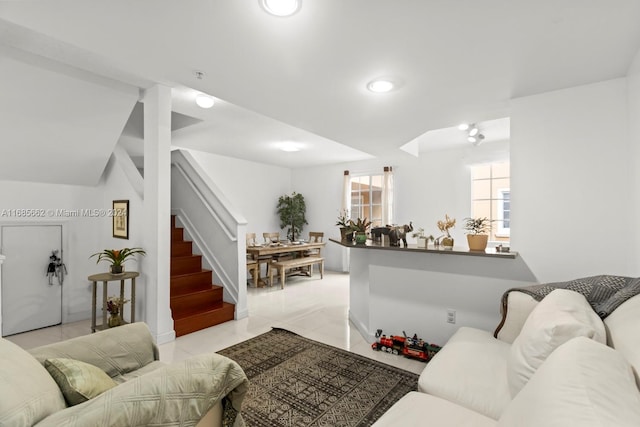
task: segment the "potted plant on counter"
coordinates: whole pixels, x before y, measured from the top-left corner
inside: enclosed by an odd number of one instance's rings
[[[345,209],[340,211],[335,225],[340,227],[341,240],[351,241],[353,236],[353,231],[350,226],[349,221],[349,211]]]
[[[146,255],[146,252],[141,248],[124,248],[119,250],[111,249],[105,249],[102,251],[91,255],[90,258],[97,256],[96,264],[103,260],[111,263],[110,268],[110,274],[122,274],[124,271],[124,262],[129,258],[137,254]]]
[[[451,218],[447,215],[445,215],[445,221],[439,220],[437,223],[438,228],[441,232],[446,233],[442,236],[441,242],[445,249],[452,249],[454,245],[454,240],[451,236],[449,230],[455,226],[456,220]]]
[[[430,241],[434,241],[434,236],[432,235],[426,236],[424,230],[424,228],[418,228],[417,231],[412,234],[412,237],[417,238],[417,247],[420,248],[428,248],[428,242]]]
[[[465,218],[465,223],[463,228],[467,231],[467,238],[470,251],[483,251],[486,249],[488,241],[488,235],[491,228],[491,220],[485,217],[480,217],[478,218]]]
[[[366,233],[370,226],[371,226],[371,222],[367,220],[367,218],[362,219],[358,217],[356,221],[350,220],[349,221],[350,228],[355,232],[355,239],[357,244],[365,244],[367,239],[367,235]]]

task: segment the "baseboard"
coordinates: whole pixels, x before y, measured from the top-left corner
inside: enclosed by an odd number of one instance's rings
[[[248,308],[242,309],[244,310],[239,310],[236,304],[235,319],[235,320],[239,320],[245,318],[249,316],[249,312]]]
[[[170,331],[160,334],[154,336],[156,344],[158,344],[158,345],[170,342],[175,341],[176,337],[175,331],[174,330],[170,330]]]
[[[359,320],[355,315],[354,316],[350,310],[349,312],[349,319],[353,324],[356,328],[360,334],[366,341],[371,343],[375,341],[375,335],[368,332],[368,330],[364,323]]]

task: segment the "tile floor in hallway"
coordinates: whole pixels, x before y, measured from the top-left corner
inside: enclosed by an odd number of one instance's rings
[[[295,277],[288,279],[284,291],[278,286],[262,288],[249,288],[247,298],[249,313],[247,318],[226,323],[177,338],[176,340],[159,346],[161,360],[168,363],[185,359],[194,355],[209,352],[215,352],[269,331],[273,327],[284,328],[308,338],[350,351],[419,374],[426,365],[422,362],[372,350],[369,342],[365,341],[354,326],[348,320],[349,282],[348,274],[326,271],[322,281],[317,273],[313,278]],[[29,348],[87,334],[90,329],[90,321],[86,320],[24,333],[6,338],[25,348]]]

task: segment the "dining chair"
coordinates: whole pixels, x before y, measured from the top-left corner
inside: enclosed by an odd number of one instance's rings
[[[260,275],[261,271],[261,265],[266,264],[267,266],[265,269],[265,277],[268,277],[269,270],[267,265],[272,261],[273,257],[272,255],[263,255],[256,258],[250,258],[258,263],[257,270],[258,278],[262,276]],[[256,237],[256,233],[246,233],[246,246],[249,247],[258,245],[257,239]],[[258,280],[256,279],[256,284]]]
[[[324,233],[322,232],[309,232],[309,238],[308,243],[319,243],[323,242]],[[320,257],[321,255],[321,248],[316,248],[314,249],[310,249],[304,252],[304,256],[309,257],[309,256]]]
[[[278,243],[280,239],[280,233],[278,232],[264,232],[263,235],[264,243],[268,244],[271,243]]]
[[[253,283],[254,287],[258,287],[258,282],[260,275],[260,265],[258,261],[251,259],[247,258],[246,262],[246,266],[251,275],[251,279]]]

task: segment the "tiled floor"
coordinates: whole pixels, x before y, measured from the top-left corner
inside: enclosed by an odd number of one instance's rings
[[[248,318],[229,322],[181,337],[172,342],[160,345],[161,360],[167,363],[184,359],[197,354],[217,351],[269,331],[273,326],[286,329],[311,339],[351,351],[415,373],[420,373],[425,366],[424,362],[374,351],[348,320],[349,280],[348,274],[326,271],[322,281],[317,274],[313,278],[293,277],[287,280],[287,285],[283,291],[278,285],[271,288],[248,288],[248,306],[250,314]],[[7,338],[25,348],[29,348],[55,342],[88,333],[91,322],[87,320],[25,333],[12,336]]]

